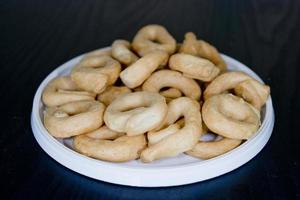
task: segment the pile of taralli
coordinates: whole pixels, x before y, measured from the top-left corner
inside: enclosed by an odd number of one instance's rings
[[[131,43],[125,40],[115,40],[110,49],[93,51],[85,55],[73,68],[69,76],[58,77],[52,80],[43,91],[42,99],[45,105],[44,116],[44,124],[51,135],[57,138],[73,138],[73,146],[75,150],[83,154],[97,159],[114,162],[124,162],[140,158],[142,162],[151,162],[155,160],[176,156],[182,153],[202,159],[209,159],[225,153],[235,148],[256,133],[261,124],[260,112],[270,93],[270,88],[242,72],[234,71],[227,71],[227,66],[215,47],[204,41],[199,39],[191,32],[185,34],[185,38],[182,44],[176,42],[166,29],[159,25],[148,25],[139,30]],[[215,134],[215,139],[205,142],[202,137],[207,133]]]

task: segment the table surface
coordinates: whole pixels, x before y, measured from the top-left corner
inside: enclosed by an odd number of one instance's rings
[[[0,108],[1,118],[0,149],[1,197],[9,197],[15,199],[60,199],[64,198],[83,199],[195,199],[203,198],[216,199],[300,199],[299,178],[299,131],[298,125],[300,106],[299,83],[300,57],[300,10],[299,1],[218,1],[175,0],[161,1],[108,1],[103,0],[93,1],[49,1],[35,0],[19,1],[0,1],[0,75],[1,101]],[[184,186],[165,188],[140,188],[120,186],[90,179],[74,172],[57,163],[42,150],[34,139],[30,125],[30,113],[34,94],[41,81],[56,67],[78,55],[97,48],[108,46],[117,38],[123,38],[131,40],[138,29],[149,23],[163,24],[178,41],[182,41],[185,32],[193,31],[199,36],[217,46],[220,51],[235,58],[249,66],[270,86],[272,95],[276,118],[273,134],[266,147],[253,159],[243,166],[223,176],[199,183]]]

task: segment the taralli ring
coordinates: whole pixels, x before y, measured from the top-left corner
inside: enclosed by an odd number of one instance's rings
[[[259,111],[250,104],[244,101],[243,99],[238,97],[231,94],[219,94],[211,97],[204,102],[202,109],[202,116],[204,121],[207,126],[211,131],[220,135],[224,137],[241,140],[245,139],[249,139],[258,129],[260,125],[260,115]]]
[[[159,92],[159,94],[163,96],[167,99],[174,99],[182,96],[182,92],[178,89],[174,88],[170,88]]]
[[[104,115],[104,120],[106,124],[109,128],[118,132],[126,132],[128,136],[130,136],[142,134],[155,128],[160,125],[162,121],[166,116],[168,107],[165,101],[165,98],[157,93],[149,92],[136,92],[132,93],[124,94],[120,96],[111,103],[107,108]]]
[[[115,86],[110,86],[106,88],[106,90],[97,96],[97,100],[98,100],[106,105],[108,105],[116,98],[121,95],[126,93],[130,93],[131,91],[130,89],[125,86],[119,86],[121,87]]]
[[[176,70],[182,72],[184,76],[191,78],[196,79],[207,82],[212,80],[219,74],[220,70],[211,62],[209,60],[198,57],[191,55],[179,53],[180,54],[175,54],[171,56],[169,62],[169,66],[171,69]]]
[[[228,90],[234,89],[237,95],[242,97],[247,101],[253,105],[255,107],[260,110],[261,106],[265,104],[270,93],[270,88],[267,86],[257,81],[248,75],[242,72],[228,72],[219,76],[208,85],[204,92],[204,99],[207,99],[214,95],[223,93],[224,92]]]
[[[176,132],[172,134],[163,134],[167,136],[157,143],[154,144],[145,149],[141,154],[141,160],[144,162],[151,162],[155,160],[167,157],[175,156],[186,151],[191,150],[195,146],[198,141],[201,134],[202,128],[202,124],[201,115],[199,109],[199,104],[195,101],[187,97],[181,97],[174,100],[169,103],[168,113],[165,120],[166,125],[170,125],[174,123],[178,119],[183,115],[185,122],[183,128]]]
[[[98,128],[102,125],[103,121],[103,115],[105,107],[102,103],[95,101],[77,101],[61,105],[63,106],[53,107],[47,108],[44,113],[44,124],[46,128],[47,128],[51,135],[58,138],[67,138],[73,136],[78,135],[92,131]]]
[[[50,107],[51,106],[58,106],[67,103],[75,101],[88,100],[94,100],[96,94],[91,92],[81,91],[71,79],[71,78],[67,76],[62,76],[64,77],[59,77],[52,80],[45,88],[43,92],[42,98],[45,105]]]
[[[112,56],[112,52],[110,48],[106,48],[104,49],[99,49],[91,51],[85,54],[83,58],[86,59],[90,57],[101,56]]]
[[[119,61],[121,63],[127,65],[129,65],[133,63],[137,60],[138,60],[138,57],[130,50],[130,46],[131,46],[129,42],[125,40],[117,40],[113,42],[112,47],[112,57]]]
[[[116,79],[117,80],[121,70],[121,67],[120,63],[109,56],[101,55],[103,56],[92,56],[83,58],[72,70],[71,75],[72,80],[76,83],[78,87],[87,91],[96,93],[100,93],[105,90],[106,87],[115,83]]]
[[[109,139],[109,140],[118,138],[119,137],[125,135],[125,133],[122,133],[114,131],[110,129],[106,126],[105,125],[101,127],[100,128],[85,134],[87,136],[91,138],[98,139]]]
[[[195,80],[188,78],[184,76],[179,72],[174,71],[170,70],[161,70],[152,74],[143,85],[143,90],[145,91],[158,92],[162,89],[166,87],[170,87],[178,89],[186,96],[197,100],[200,98],[201,94],[201,89]]]
[[[216,48],[210,44],[203,40],[197,40],[197,38],[195,34],[191,32],[189,32],[185,34],[185,38],[183,43],[179,50],[180,53],[183,53],[201,57],[209,60],[217,66],[221,71],[221,72],[225,72],[227,69],[225,61],[223,59]]]
[[[202,159],[209,159],[223,154],[235,148],[241,144],[242,140],[240,140],[225,138],[217,139],[218,137],[213,141],[199,141],[192,150],[185,152],[187,154],[191,156],[196,157]]]
[[[175,40],[168,32],[163,26],[157,25],[148,25],[139,30],[138,32],[135,36],[133,40],[132,45],[133,49],[141,56],[143,56],[149,53],[150,52],[157,50],[161,50],[166,52],[169,54],[175,53],[174,52],[176,48],[176,42]]]
[[[263,84],[253,79],[249,79],[249,80],[244,81],[237,85],[234,89],[235,94],[241,97],[251,104],[256,108],[257,108],[259,111],[264,104],[265,104],[270,93],[270,87]]]
[[[120,77],[122,81],[127,87],[131,88],[135,88],[141,85],[151,74],[153,72],[161,65],[167,62],[168,56],[169,55],[165,52],[161,51],[155,51],[153,52],[148,54],[141,58],[131,65],[129,66],[121,72]]]
[[[110,140],[94,139],[89,137],[85,135],[75,136],[73,143],[75,149],[79,152],[83,154],[97,159],[109,161],[114,162],[124,162],[132,160],[139,158],[141,152],[145,147],[147,143],[144,135],[134,136],[128,137],[130,136],[123,136],[116,139],[112,141]]]
[[[161,130],[157,131],[150,131],[147,133],[148,143],[149,146],[153,145],[159,142],[165,138],[175,133],[180,130],[180,125],[176,123],[174,124],[172,124],[165,128]]]

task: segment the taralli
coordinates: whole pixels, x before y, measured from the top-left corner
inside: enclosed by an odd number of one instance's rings
[[[59,77],[52,80],[45,88],[43,92],[42,99],[45,105],[50,107],[51,106],[58,106],[67,103],[75,101],[88,100],[94,100],[96,95],[97,94],[89,92],[83,91],[81,91],[71,79],[71,78],[67,76],[62,76],[64,77]]]
[[[228,72],[219,76],[208,85],[204,92],[204,99],[207,99],[212,96],[218,94],[220,94],[228,90],[234,89],[237,95],[242,97],[247,101],[253,105],[255,107],[260,110],[261,106],[265,104],[270,93],[270,88],[267,86],[257,81],[248,75],[242,72]]]
[[[227,71],[227,66],[221,55],[216,48],[207,42],[197,38],[195,34],[191,32],[186,33],[183,43],[177,43],[165,27],[158,25],[147,25],[139,30],[131,42],[121,39],[115,40],[110,47],[89,52],[80,57],[68,76],[58,77],[49,82],[42,93],[44,126],[52,136],[61,140],[66,139],[66,144],[73,139],[73,147],[77,152],[96,159],[113,162],[125,162],[140,158],[141,162],[148,163],[159,159],[176,156],[180,154],[202,159],[209,159],[223,154],[235,148],[255,135],[261,124],[260,112],[264,113],[264,107],[270,94],[270,87],[260,82],[243,72]]]
[[[202,109],[202,116],[204,121],[207,126],[211,131],[220,135],[224,137],[241,140],[245,139],[249,139],[258,129],[260,125],[260,115],[259,111],[250,104],[246,102],[241,98],[238,97],[231,94],[219,94],[211,97],[204,102]]]
[[[158,131],[150,131],[147,133],[148,145],[150,146],[159,142],[165,138],[175,133],[181,129],[184,125],[184,118],[179,119],[181,120],[176,121],[176,123],[170,125],[165,128],[162,129]],[[202,125],[202,133],[204,133],[203,130],[203,122]],[[163,126],[166,126],[167,124],[168,123],[164,123]]]
[[[94,139],[89,137],[85,135],[81,135],[75,137],[73,142],[75,150],[87,156],[102,160],[114,162],[124,162],[132,160],[139,158],[140,153],[146,146],[146,140],[144,135],[134,136],[131,137],[127,136],[123,136],[116,139],[112,141],[110,140]]]
[[[181,53],[188,54],[196,56],[200,56],[199,55],[200,48],[199,43],[195,34],[191,32],[187,32],[189,33],[186,33],[184,37],[185,37],[183,42],[178,51]]]
[[[78,87],[87,91],[96,93],[100,93],[105,90],[106,87],[115,83],[121,71],[121,64],[109,56],[101,55],[103,56],[91,56],[83,58],[72,70],[71,75],[72,80],[76,83]]]
[[[209,60],[217,66],[221,71],[221,72],[225,72],[227,69],[225,61],[222,58],[216,48],[203,40],[197,40],[197,38],[195,34],[191,32],[189,32],[185,34],[185,38],[183,43],[179,50],[179,52],[196,56],[200,56],[201,57]]]
[[[211,62],[209,60],[198,57],[191,55],[179,53],[180,54],[175,54],[170,57],[169,63],[169,67],[174,70],[176,70],[182,72],[184,76],[191,78],[196,79],[207,82],[212,80],[219,74],[220,70]]]
[[[235,148],[241,144],[242,140],[231,139],[227,138],[220,138],[222,139],[217,139],[213,141],[202,141],[198,142],[192,150],[186,152],[188,155],[202,159],[209,159],[223,154]]]
[[[86,59],[90,57],[101,56],[112,56],[112,50],[110,48],[106,48],[104,49],[100,49],[94,50],[85,54],[84,57],[84,59]]]
[[[174,123],[179,117],[183,116],[185,121],[183,128],[176,132],[163,139],[159,142],[152,145],[145,149],[141,154],[141,160],[144,162],[151,162],[158,159],[175,156],[186,151],[191,150],[195,146],[198,141],[201,134],[202,128],[202,124],[201,115],[199,109],[199,104],[195,101],[187,97],[181,97],[174,100],[169,103],[168,112],[165,121],[165,125],[170,125]]]
[[[125,135],[125,133],[122,133],[114,131],[110,129],[106,126],[105,125],[101,127],[100,128],[93,131],[85,134],[87,136],[91,138],[98,139],[109,139],[109,140],[118,138],[119,137]]]
[[[174,88],[170,88],[159,92],[160,94],[161,95],[165,97],[166,98],[174,99],[182,96],[182,92],[178,89]]]
[[[139,30],[137,34],[135,36],[133,40],[132,45],[133,49],[141,56],[144,56],[150,52],[157,50],[161,50],[166,52],[170,54],[174,53],[176,49],[176,42],[175,40],[163,26],[157,25],[148,25]]]
[[[159,95],[158,93],[148,92],[142,91],[144,92],[136,92],[132,93],[124,94],[120,96],[111,103],[107,108],[104,115],[104,120],[107,126],[111,129],[118,132],[126,132],[128,136],[143,134],[155,128],[160,125],[162,121],[166,116],[168,107],[163,96]]]
[[[180,90],[185,96],[198,100],[200,98],[201,94],[201,89],[200,87],[194,79],[188,78],[184,76],[179,72],[174,71],[170,70],[161,70],[152,74],[143,85],[143,91],[159,92],[162,88],[169,87],[175,88]]]
[[[237,85],[234,89],[235,94],[236,94],[244,99],[251,104],[256,108],[257,108],[259,111],[264,104],[265,104],[270,93],[270,89],[269,86],[267,86],[253,79],[249,79],[249,80],[244,81]]]
[[[220,94],[228,90],[233,89],[239,84],[244,81],[251,79],[253,79],[251,77],[246,74],[242,72],[239,72],[235,71],[233,72],[229,72],[222,74],[216,78],[207,86],[204,92],[204,99],[206,100],[210,97],[217,94]]]
[[[127,65],[129,65],[133,63],[137,60],[138,60],[138,57],[130,50],[130,46],[131,46],[129,42],[125,40],[117,40],[113,42],[112,47],[112,57],[119,61],[121,63]]]
[[[221,72],[225,72],[227,69],[225,61],[222,58],[216,48],[205,41],[203,40],[199,40],[200,45],[200,49],[199,54],[200,56],[209,60],[215,64],[220,70]]]
[[[180,125],[176,123],[174,124],[172,124],[165,128],[161,130],[157,131],[149,131],[147,134],[148,141],[148,145],[150,146],[159,142],[163,139],[175,133],[180,130]]]
[[[167,62],[168,56],[169,55],[165,52],[161,51],[154,51],[150,53],[141,58],[131,65],[129,66],[121,72],[120,77],[122,81],[127,87],[131,88],[135,88],[141,85],[151,74],[153,72],[161,65]]]
[[[44,115],[44,124],[47,129],[52,136],[59,138],[67,138],[73,136],[78,135],[92,131],[98,128],[102,125],[103,121],[103,115],[105,108],[104,104],[96,101],[78,101],[69,103],[56,107],[50,107],[45,110]]]
[[[97,100],[98,100],[106,105],[108,105],[116,98],[121,95],[126,93],[130,93],[131,91],[130,89],[125,86],[108,86],[105,91],[97,96]]]

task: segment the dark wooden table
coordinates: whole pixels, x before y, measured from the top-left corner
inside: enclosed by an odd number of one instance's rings
[[[299,184],[299,159],[300,133],[299,129],[300,97],[299,93],[300,59],[300,7],[299,1],[253,1],[211,1],[181,0],[156,1],[152,0],[134,1],[79,1],[5,0],[0,2],[0,71],[1,105],[0,109],[1,123],[0,149],[1,199],[170,199],[300,199]],[[32,134],[30,123],[30,114],[34,93],[40,83],[53,69],[79,54],[101,47],[109,46],[116,38],[131,39],[139,28],[150,23],[157,23],[166,26],[178,41],[182,41],[185,32],[193,31],[199,36],[217,46],[220,51],[233,57],[251,67],[271,88],[276,120],[272,137],[265,148],[252,160],[240,168],[220,177],[199,183],[184,186],[167,188],[138,188],[115,185],[91,179],[73,172],[54,161],[39,147]]]

